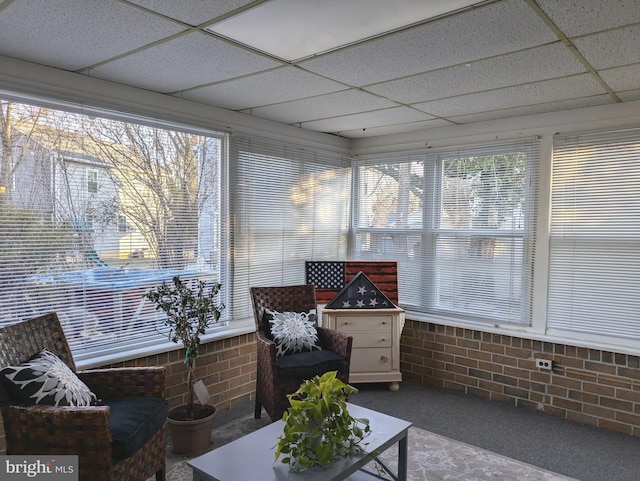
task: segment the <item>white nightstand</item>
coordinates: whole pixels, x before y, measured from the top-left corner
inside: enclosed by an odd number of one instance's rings
[[[400,369],[400,338],[405,320],[405,313],[403,309],[397,308],[388,309],[322,309],[322,326],[340,331],[353,337],[353,347],[352,351],[349,383],[390,382],[389,389],[396,392],[399,388],[398,382],[402,381],[402,375]]]

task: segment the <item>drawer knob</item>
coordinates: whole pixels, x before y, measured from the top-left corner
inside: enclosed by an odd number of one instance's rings
[[[387,356],[381,356],[380,360],[382,360],[380,361],[384,363],[388,362],[388,360]]]
[[[381,342],[385,342],[386,340],[387,339],[383,337],[382,339],[381,337]]]

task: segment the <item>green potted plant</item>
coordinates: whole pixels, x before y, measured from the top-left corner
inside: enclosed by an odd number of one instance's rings
[[[305,381],[295,393],[288,395],[290,406],[283,416],[284,426],[283,433],[279,436],[275,456],[277,461],[283,455],[282,462],[289,465],[291,470],[298,472],[316,465],[327,467],[336,459],[361,451],[364,447],[360,445],[370,432],[369,419],[352,417],[347,408],[347,398],[349,394],[357,392],[356,388],[343,382],[336,377],[337,371],[331,371],[312,379]]]
[[[164,281],[161,285],[146,292],[143,296],[156,304],[156,310],[162,310],[166,315],[164,325],[169,328],[169,339],[175,343],[181,343],[185,349],[184,363],[187,367],[187,400],[185,405],[177,406],[169,412],[168,419],[173,441],[173,449],[176,454],[192,455],[206,450],[210,444],[211,430],[216,407],[206,404],[196,404],[194,387],[196,359],[199,355],[200,337],[210,325],[219,321],[224,305],[218,301],[218,295],[221,287],[219,283],[208,284],[203,280],[184,281],[178,276],[174,276],[171,283]]]

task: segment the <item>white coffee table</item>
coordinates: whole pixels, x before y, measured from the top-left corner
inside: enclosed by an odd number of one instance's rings
[[[398,442],[398,472],[396,476],[391,475],[394,480],[407,481],[407,442],[408,430],[412,423],[349,403],[348,409],[352,416],[359,418],[364,417],[370,420],[371,433],[366,439],[366,452],[338,460],[326,469],[317,466],[298,473],[291,472],[289,466],[279,460],[275,462],[275,450],[278,436],[282,433],[284,422],[278,421],[196,458],[188,462],[193,471],[193,481],[289,481],[293,480],[308,481],[328,481],[377,479],[376,474],[359,471],[375,457],[370,452],[380,454]]]

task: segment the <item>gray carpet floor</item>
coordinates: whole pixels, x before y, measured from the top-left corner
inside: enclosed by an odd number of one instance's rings
[[[360,390],[350,398],[351,402],[411,421],[417,427],[558,473],[584,481],[640,481],[640,438],[608,431],[562,419],[551,415],[458,393],[449,392],[405,380],[397,393],[389,391],[386,385],[371,384],[355,385]]]
[[[411,421],[416,427],[472,445],[551,471],[584,481],[640,481],[640,438],[603,430],[569,421],[550,415],[458,393],[446,391],[426,386],[410,381],[404,381],[398,392],[389,391],[386,384],[365,384],[355,385],[360,391],[350,397],[350,402]],[[219,413],[215,423],[220,425],[253,412],[253,403],[247,403],[228,411]]]

